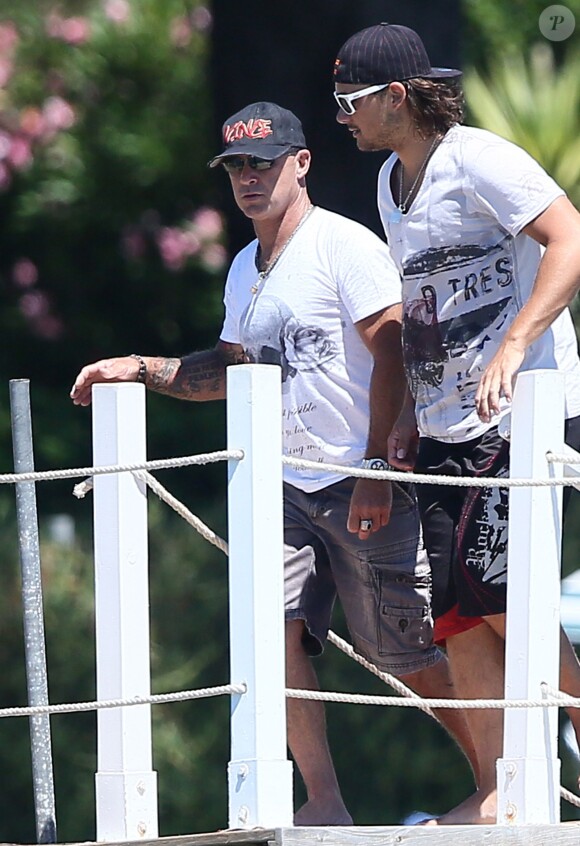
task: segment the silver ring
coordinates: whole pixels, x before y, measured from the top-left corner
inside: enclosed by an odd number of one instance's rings
[[[360,522],[360,530],[365,531],[370,531],[372,527],[373,521],[370,519],[361,519]]]

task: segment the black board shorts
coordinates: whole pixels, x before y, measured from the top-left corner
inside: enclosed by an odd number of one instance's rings
[[[441,643],[448,637],[480,624],[484,616],[505,613],[507,588],[508,488],[478,488],[420,484],[416,486],[425,544],[429,557],[432,573],[432,608],[435,621],[435,641]],[[435,475],[502,478],[509,476],[509,443],[498,434],[497,427],[492,427],[479,438],[459,443],[448,443],[421,437],[415,472]],[[580,416],[566,421],[565,442],[580,452]],[[568,503],[573,488],[564,488],[564,508]]]

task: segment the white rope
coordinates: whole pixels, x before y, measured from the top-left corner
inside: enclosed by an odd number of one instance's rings
[[[562,706],[566,708],[573,707],[578,707],[578,699],[564,692],[551,687],[545,683],[541,683],[540,687],[543,695],[559,701]]]
[[[462,477],[412,473],[400,471],[376,471],[327,463],[323,465],[317,462],[283,456],[282,463],[299,470],[320,470],[322,465],[326,470],[358,478],[372,478],[422,484],[436,484],[463,487],[552,487],[572,485],[575,483],[567,478],[538,479],[520,478]],[[210,453],[119,465],[92,466],[75,468],[33,472],[0,474],[0,484],[11,484],[30,481],[36,482],[66,479],[82,476],[101,475],[142,470],[152,471],[167,468],[209,464],[227,460],[242,460],[244,456],[243,450],[223,450]],[[571,464],[580,463],[580,459],[574,460],[568,456],[549,453],[547,457],[550,463],[562,462]]]
[[[330,630],[328,631],[327,640],[343,652],[349,657],[375,675],[403,696],[416,699],[416,694],[408,687],[396,677],[384,671],[382,671],[355,651],[353,647],[340,637]],[[424,705],[421,698],[417,707],[434,718],[435,716],[430,708]]]
[[[560,795],[563,799],[571,804],[576,807],[580,808],[580,797],[560,785]]]
[[[399,692],[401,696],[390,697],[290,689],[286,690],[286,697],[330,702],[418,708],[434,717],[432,709],[442,708],[457,709],[493,709],[547,707],[580,707],[580,700],[542,685],[546,698],[539,700],[472,700],[420,698],[395,677],[380,670],[361,656],[348,644],[331,630],[327,639],[350,657]],[[205,539],[228,555],[228,544],[211,530],[182,503],[174,497],[147,471],[194,465],[202,465],[225,460],[242,460],[244,455],[242,450],[224,450],[219,452],[132,464],[77,468],[14,474],[0,474],[0,484],[11,484],[27,481],[42,481],[125,472],[133,472],[135,476],[146,484]],[[80,712],[137,705],[165,703],[246,692],[246,684],[222,686],[124,699],[0,709],[0,717]],[[434,484],[464,487],[553,487],[575,484],[568,479],[468,478],[409,473],[396,471],[371,471],[360,468],[346,468],[342,465],[325,464],[325,469],[359,478],[373,478],[422,484]],[[282,463],[300,470],[320,470],[320,463],[283,456]],[[566,454],[547,453],[548,463],[580,464],[580,458]],[[75,486],[74,495],[81,497],[93,486],[90,478]],[[580,808],[580,798],[561,786],[560,796]]]
[[[377,471],[326,463],[321,463],[284,456],[282,460],[284,464],[299,470],[316,470],[320,472],[321,466],[326,471],[334,472],[358,478],[372,478],[411,483],[444,485],[448,486],[492,488],[527,487],[552,487],[574,485],[569,478],[556,478],[534,479],[529,478],[465,477],[414,473],[399,471]]]
[[[354,694],[289,688],[284,692],[288,698],[322,701],[337,703],[404,707],[429,708],[468,709],[473,710],[541,708],[559,707],[563,704],[562,699],[566,699],[566,707],[580,707],[580,698],[574,698],[561,694],[561,698],[533,700],[477,699],[466,700],[442,698],[422,698],[415,695],[403,697]],[[170,693],[83,702],[33,706],[0,708],[0,717],[32,716],[38,715],[83,712],[151,704],[160,704],[226,695],[247,693],[247,685],[243,683],[187,690]]]
[[[77,703],[69,703],[22,707],[0,708],[0,718],[7,717],[44,715],[93,711],[112,708],[152,704],[159,704],[232,694],[243,694],[247,692],[247,685],[243,684],[232,684],[164,694],[154,694],[123,699],[101,700]]]
[[[156,478],[146,471],[134,471],[134,475],[149,486],[159,498],[167,504],[206,540],[219,549],[227,556],[228,554],[228,546],[227,542],[209,528],[200,518],[195,515],[180,501],[169,492]]]
[[[580,455],[571,449],[570,453],[566,453],[560,454],[549,451],[546,455],[547,462],[554,464],[558,463],[574,465],[580,464]]]
[[[244,456],[243,450],[224,450],[215,452],[169,459],[154,460],[145,462],[121,465],[105,465],[97,467],[86,467],[56,470],[20,473],[0,474],[0,484],[12,484],[20,482],[31,481],[37,482],[42,481],[72,478],[81,476],[109,474],[123,472],[132,472],[138,470],[153,470],[194,465],[203,465],[228,460],[242,460]]]
[[[462,709],[474,710],[544,708],[561,707],[563,703],[561,699],[521,700],[489,699],[474,699],[464,700],[456,699],[409,697],[350,694],[308,690],[292,688],[287,690],[286,694],[289,698],[313,700],[352,704],[393,706],[398,707],[418,707],[424,706],[434,709],[445,708],[457,710]],[[567,697],[566,707],[580,707],[580,698]]]

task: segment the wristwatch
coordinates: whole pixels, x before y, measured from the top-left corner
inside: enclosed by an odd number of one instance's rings
[[[366,458],[362,460],[361,469],[380,471],[387,471],[392,469],[387,461],[381,458]]]

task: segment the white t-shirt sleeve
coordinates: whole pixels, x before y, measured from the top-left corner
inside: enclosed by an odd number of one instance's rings
[[[227,277],[224,292],[223,301],[225,308],[225,317],[220,336],[220,340],[227,343],[240,343],[239,327],[241,314],[246,304],[241,295],[249,291],[252,282],[258,276],[254,264],[256,242],[253,241],[237,254],[231,264]]]
[[[356,228],[356,238],[341,239],[337,245],[334,268],[341,297],[352,321],[355,323],[381,310],[401,302],[402,296],[401,278],[392,257],[388,246],[371,231],[362,226]]]
[[[225,286],[223,301],[225,309],[225,315],[223,325],[220,334],[220,340],[227,343],[239,343],[239,321],[231,288],[231,283],[232,269],[230,269]]]
[[[473,197],[477,205],[497,220],[508,233],[515,237],[532,221],[550,206],[553,201],[565,193],[546,172],[526,151],[516,145],[499,138],[498,142],[485,144],[477,156],[471,161],[470,172]]]

